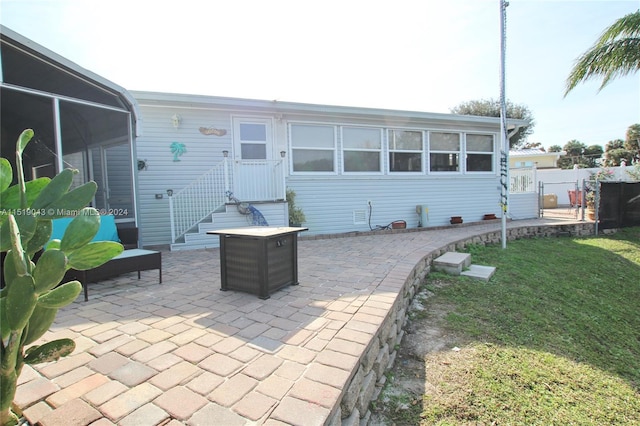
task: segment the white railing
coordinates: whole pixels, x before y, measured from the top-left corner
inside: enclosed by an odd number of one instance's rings
[[[509,169],[510,183],[510,193],[531,193],[536,192],[536,168],[524,168],[522,169]]]
[[[230,178],[228,175],[226,162],[221,162],[184,188],[169,197],[172,242],[174,242],[192,228],[215,211],[224,205],[227,200],[225,193],[230,184]]]
[[[233,192],[235,197],[243,201],[268,201],[281,200],[285,199],[285,187],[284,160],[236,160],[232,162],[233,166],[232,172],[234,179]]]
[[[226,159],[211,169],[187,186],[169,197],[172,243],[223,206],[229,201],[228,193],[232,193],[234,197],[244,202],[285,200],[285,183],[284,160],[268,160],[234,161]]]

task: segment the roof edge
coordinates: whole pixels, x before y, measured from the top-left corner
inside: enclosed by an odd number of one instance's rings
[[[30,50],[41,56],[42,58],[50,61],[76,75],[85,78],[118,94],[126,104],[130,106],[130,110],[133,115],[134,133],[138,137],[141,130],[142,119],[137,101],[128,90],[105,78],[79,65],[7,27],[0,24],[0,38],[3,40],[9,40]]]
[[[500,124],[500,117],[475,116],[445,113],[438,113],[408,110],[401,110],[348,106],[330,105],[272,100],[267,100],[188,94],[131,90],[130,92],[141,104],[145,101],[152,103],[165,103],[170,102],[192,106],[196,104],[220,107],[240,107],[261,109],[276,113],[297,112],[316,112],[326,114],[355,115],[363,115],[393,118],[413,117],[421,119],[444,120],[471,123]],[[528,120],[508,119],[508,123],[518,126],[524,126],[530,124]]]

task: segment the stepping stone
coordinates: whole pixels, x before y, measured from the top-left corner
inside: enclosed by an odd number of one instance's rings
[[[433,266],[435,271],[442,271],[452,275],[460,275],[463,269],[468,268],[471,263],[471,256],[467,253],[447,252],[434,260]]]
[[[488,266],[474,265],[470,265],[469,269],[462,272],[461,275],[471,277],[469,278],[479,279],[488,282],[495,272],[496,267]]]

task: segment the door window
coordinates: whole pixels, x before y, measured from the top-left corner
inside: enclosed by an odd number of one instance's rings
[[[241,159],[246,160],[263,159],[267,159],[267,126],[263,123],[240,122],[239,125],[239,138]]]

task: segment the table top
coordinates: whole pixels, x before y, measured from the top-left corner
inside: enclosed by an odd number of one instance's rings
[[[302,227],[263,227],[247,227],[207,231],[207,234],[244,236],[263,238],[299,232],[308,230],[308,228]]]

